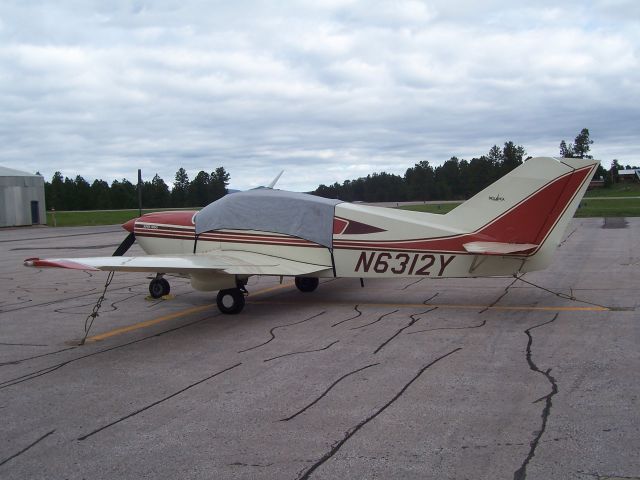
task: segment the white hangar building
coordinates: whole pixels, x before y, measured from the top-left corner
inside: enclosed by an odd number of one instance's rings
[[[0,227],[46,224],[44,177],[0,166]]]

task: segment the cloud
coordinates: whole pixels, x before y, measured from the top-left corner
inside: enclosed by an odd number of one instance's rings
[[[134,178],[137,167],[150,179],[157,171],[169,184],[181,165],[192,175],[222,165],[231,173],[232,187],[245,188],[267,183],[282,167],[287,171],[279,184],[284,188],[303,190],[380,170],[399,173],[424,158],[437,165],[453,155],[469,158],[486,153],[493,144],[513,140],[533,155],[555,155],[561,138],[571,141],[583,126],[590,128],[595,156],[635,164],[639,116],[638,3],[604,0],[589,3],[541,1],[534,10],[527,2],[353,1],[271,3],[262,1],[216,2],[193,1],[115,2],[3,2],[0,11],[0,165],[37,171],[49,178],[55,170],[92,179]]]

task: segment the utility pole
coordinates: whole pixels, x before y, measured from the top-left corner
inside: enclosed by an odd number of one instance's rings
[[[139,217],[143,216],[142,215],[142,180],[141,169],[138,169],[138,199],[139,213]]]

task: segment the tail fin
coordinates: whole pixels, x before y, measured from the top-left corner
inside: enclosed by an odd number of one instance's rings
[[[529,160],[449,213],[446,218],[453,226],[473,232],[474,242],[465,245],[468,251],[500,254],[525,252],[529,258],[525,270],[543,269],[550,261],[551,255],[560,241],[584,194],[595,169],[599,162],[589,159],[538,157]],[[491,244],[496,244],[493,252]]]

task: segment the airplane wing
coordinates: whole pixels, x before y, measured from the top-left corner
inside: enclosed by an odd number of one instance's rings
[[[95,270],[137,272],[181,273],[186,274],[207,271],[216,271],[233,275],[283,275],[288,276],[307,275],[332,269],[328,266],[306,263],[252,252],[240,251],[225,251],[223,252],[181,255],[148,255],[136,257],[110,256],[104,257],[70,258],[44,259],[32,258],[25,260],[25,265],[35,267],[52,267],[83,270]]]

